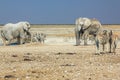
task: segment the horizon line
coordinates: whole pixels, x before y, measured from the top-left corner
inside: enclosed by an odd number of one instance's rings
[[[39,23],[35,24],[34,23],[29,25],[76,25],[74,24],[37,24]],[[120,25],[120,24],[100,24],[103,25]],[[0,24],[1,25],[6,25],[4,24]]]

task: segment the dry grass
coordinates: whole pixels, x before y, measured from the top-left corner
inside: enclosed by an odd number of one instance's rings
[[[55,24],[53,25],[31,25],[32,28],[74,28],[75,26],[75,24],[69,25],[70,24],[66,25],[67,24],[61,25],[63,24],[59,25]],[[120,29],[120,25],[101,25],[105,28],[109,28],[112,29],[110,28],[115,29]]]
[[[103,25],[102,24],[103,28],[114,29],[120,29],[120,25]]]
[[[46,36],[50,36],[61,37],[74,37],[75,36],[74,33],[69,33],[71,34],[49,34]]]
[[[63,36],[63,37],[73,37],[74,36],[74,27],[75,27],[75,25],[57,25],[57,24],[56,25],[32,25],[31,27],[33,27],[31,28],[31,31],[40,31],[40,32],[43,32],[46,33],[48,36],[56,36],[56,37],[62,37]],[[120,30],[120,25],[102,25],[104,29],[112,29],[115,30],[115,32],[117,32],[119,34],[120,33],[119,30]],[[68,31],[68,33],[64,33]],[[47,31],[50,31],[47,33]],[[68,29],[70,30],[68,31]],[[38,28],[38,29],[35,29]],[[63,29],[63,31],[62,30]],[[54,32],[52,33],[52,32]],[[50,28],[50,29],[49,28]],[[117,30],[117,31],[116,31]],[[62,31],[62,32],[61,31]],[[55,32],[55,33],[54,33]]]
[[[55,24],[54,25],[50,24],[52,25],[31,25],[32,28],[72,28],[76,25],[68,25],[70,24],[66,25],[61,25],[63,24],[59,25]]]

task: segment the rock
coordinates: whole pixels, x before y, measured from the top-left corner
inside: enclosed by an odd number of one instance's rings
[[[88,78],[88,80],[93,80],[90,78]]]
[[[12,55],[12,57],[19,57],[16,55]]]
[[[72,53],[70,52],[65,54],[72,55],[76,54],[77,53]]]
[[[24,61],[32,61],[32,59],[26,58],[24,58]]]
[[[65,65],[60,65],[63,66],[76,66],[73,64],[63,64]]]
[[[11,75],[7,75],[3,77],[6,79],[7,78],[15,78],[15,76]]]
[[[26,55],[31,55],[31,53],[26,53]]]

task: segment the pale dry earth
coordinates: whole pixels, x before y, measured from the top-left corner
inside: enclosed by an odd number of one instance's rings
[[[87,46],[75,46],[74,32],[74,28],[73,27],[69,28],[63,28],[65,27],[59,28],[54,28],[32,28],[31,31],[37,31],[46,33],[48,36],[46,41],[45,44],[35,43],[29,43],[21,45],[4,46],[0,46],[0,80],[120,80],[120,46],[119,43],[116,50],[116,54],[108,53],[99,55],[95,55],[95,45],[91,44]],[[113,26],[108,28],[116,30],[119,34],[119,26],[118,26],[114,28]]]
[[[84,46],[64,45],[43,45],[36,43],[33,44],[28,44],[17,46],[7,46],[5,47],[1,46],[0,49],[0,73],[0,80],[6,80],[4,79],[11,80],[119,80],[120,78],[120,52],[120,48],[118,47],[115,56],[114,54],[110,54],[108,53],[99,55],[95,55],[95,46],[92,45],[88,46]]]

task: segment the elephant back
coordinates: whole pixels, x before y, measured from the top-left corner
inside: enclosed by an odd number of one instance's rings
[[[96,34],[97,34],[102,31],[102,26],[100,22],[101,21],[99,21],[96,19],[91,19],[90,31],[95,33]]]
[[[82,21],[84,25],[82,26],[84,26],[83,29],[87,29],[91,24],[91,20],[88,18],[83,18]]]
[[[95,27],[100,28],[102,27],[100,21],[99,21],[96,19],[91,19],[91,26]]]

